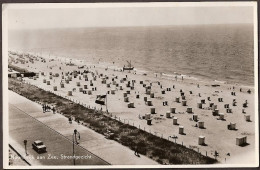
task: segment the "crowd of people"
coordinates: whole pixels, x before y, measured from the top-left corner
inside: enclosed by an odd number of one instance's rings
[[[44,104],[42,105],[43,113],[47,112],[51,110],[53,111],[53,115],[54,114],[56,110],[55,107],[52,107],[52,108],[48,105]]]

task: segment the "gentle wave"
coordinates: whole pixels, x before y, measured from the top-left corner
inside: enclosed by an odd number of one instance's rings
[[[23,49],[25,51],[31,51],[36,45],[40,52],[52,53],[55,56],[63,56],[63,60],[69,57],[77,59],[80,64],[80,60],[90,64],[98,65],[99,60],[102,67],[110,67],[118,70],[127,64],[126,60],[131,60],[136,72],[141,74],[154,73],[163,73],[165,78],[172,78],[176,75],[189,79],[199,79],[212,81],[216,80],[231,83],[236,83],[250,85],[254,85],[254,65],[253,26],[249,24],[245,25],[206,26],[174,27],[153,27],[131,28],[100,28],[100,32],[93,33],[93,30],[85,29],[77,32],[77,29],[65,30],[49,30],[47,35],[44,30],[38,31],[10,32],[9,41],[11,47]],[[24,37],[29,37],[35,40],[24,44]],[[68,41],[64,41],[62,37],[67,37]]]

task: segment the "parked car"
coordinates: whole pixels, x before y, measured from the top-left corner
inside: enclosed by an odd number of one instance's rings
[[[36,152],[41,153],[48,152],[46,150],[46,146],[44,145],[42,141],[38,140],[37,140],[33,142],[32,145],[33,148]]]

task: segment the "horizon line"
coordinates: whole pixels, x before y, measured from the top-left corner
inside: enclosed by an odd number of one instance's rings
[[[34,30],[42,30],[59,29],[76,29],[93,28],[126,28],[143,27],[171,27],[178,26],[176,27],[185,26],[211,26],[228,25],[254,25],[254,23],[217,23],[215,24],[189,24],[171,25],[150,25],[144,26],[140,25],[132,26],[98,26],[80,27],[59,27],[41,28],[20,28],[22,29],[16,28],[9,28],[7,29],[11,31],[15,31]]]

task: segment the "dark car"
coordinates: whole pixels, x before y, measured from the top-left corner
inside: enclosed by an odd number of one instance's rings
[[[32,146],[35,151],[39,153],[43,153],[48,151],[46,151],[46,146],[44,145],[42,141],[38,140],[36,142],[35,140],[33,144],[32,142]]]

